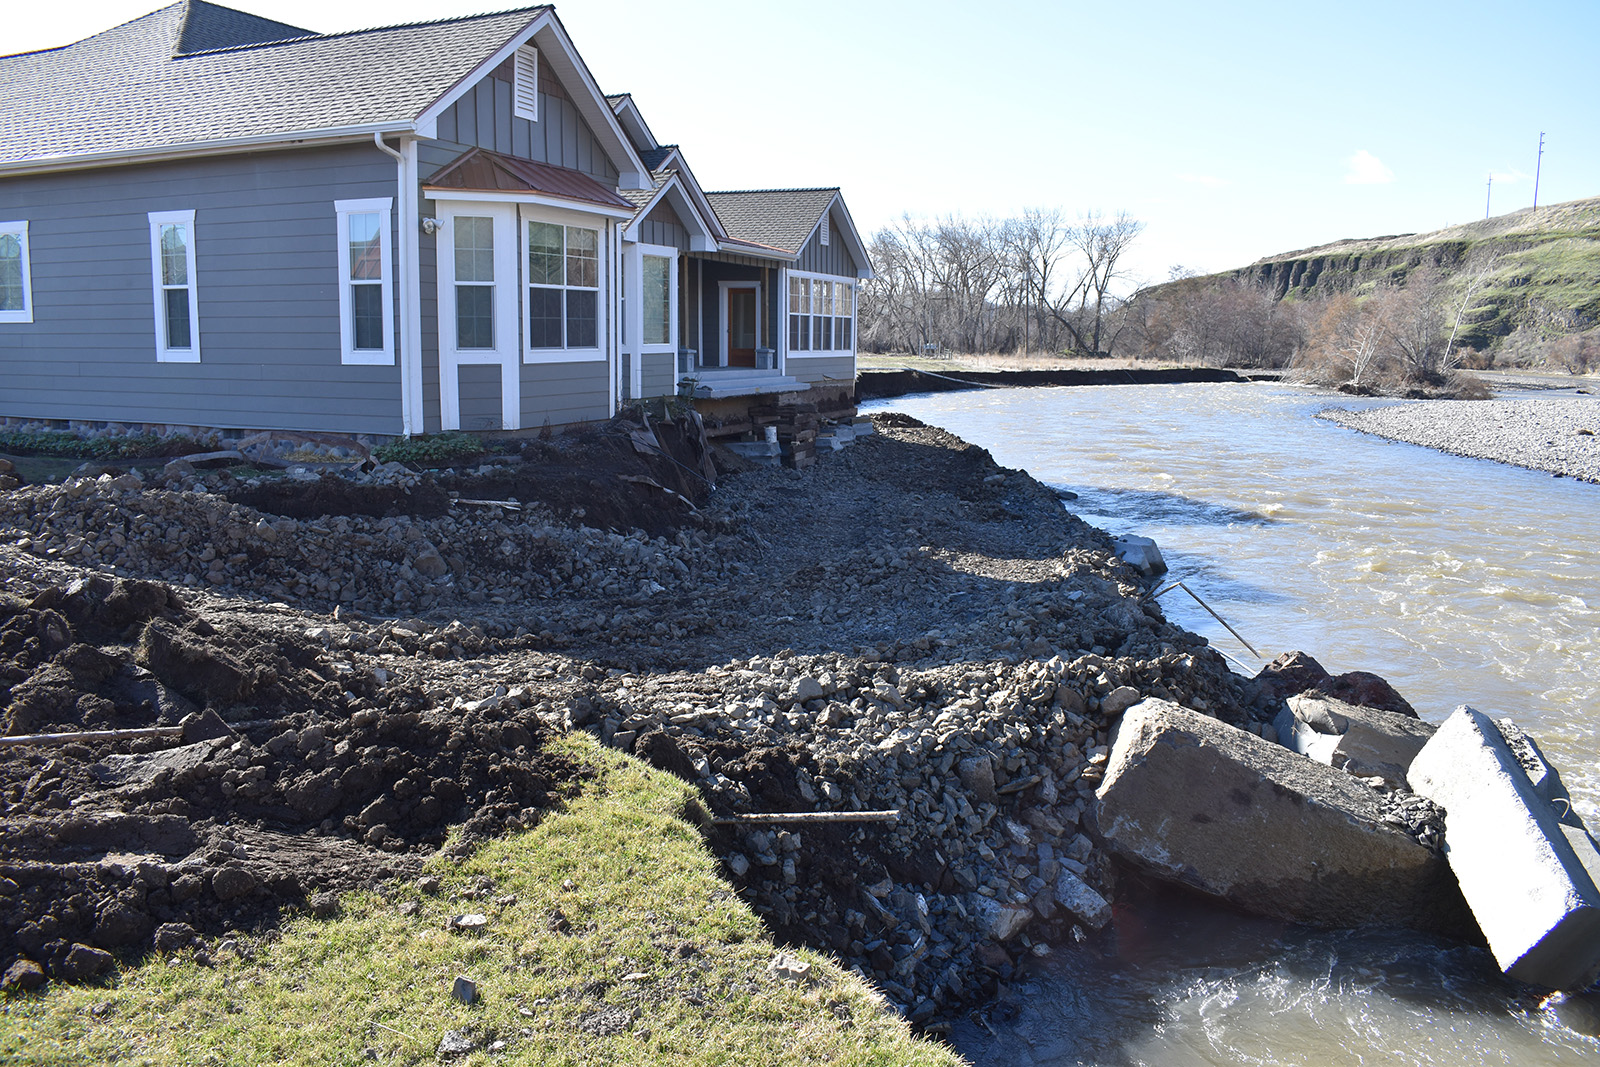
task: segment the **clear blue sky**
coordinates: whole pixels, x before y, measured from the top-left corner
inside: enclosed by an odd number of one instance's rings
[[[1160,280],[1174,262],[1209,271],[1242,265],[1261,256],[1337,239],[1424,230],[1483,217],[1490,172],[1495,215],[1530,204],[1539,132],[1546,132],[1540,203],[1600,195],[1600,1],[1535,0],[1525,3],[1344,0],[1337,4],[1158,2],[1087,3],[812,0],[808,3],[568,0],[557,11],[605,92],[633,92],[658,138],[681,145],[706,188],[839,185],[865,234],[901,216],[1002,215],[1031,206],[1129,211],[1146,222],[1133,263],[1145,280]],[[505,9],[491,0],[238,0],[232,6],[324,32]],[[159,0],[14,4],[0,31],[2,53],[64,44],[155,9]]]

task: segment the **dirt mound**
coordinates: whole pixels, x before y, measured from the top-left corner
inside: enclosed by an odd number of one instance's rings
[[[110,963],[95,952],[179,947],[197,934],[216,935],[273,924],[285,906],[319,906],[316,895],[411,871],[458,826],[463,846],[509,827],[531,825],[584,775],[584,769],[545,748],[550,733],[525,692],[445,707],[417,688],[335,661],[309,639],[231,624],[226,640],[206,619],[159,584],[90,579],[68,587],[48,586],[28,600],[6,598],[0,636],[12,734],[28,729],[117,728],[176,723],[202,705],[233,723],[208,740],[155,739],[0,748],[0,776],[6,804],[0,837],[0,964],[25,955],[59,978],[81,979]]]

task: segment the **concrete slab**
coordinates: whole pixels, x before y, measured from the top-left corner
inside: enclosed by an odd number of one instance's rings
[[[1097,825],[1113,853],[1162,879],[1188,887],[1254,913],[1319,926],[1396,925],[1443,932],[1470,929],[1470,920],[1445,860],[1391,821],[1396,814],[1382,795],[1343,772],[1302,757],[1274,743],[1169,702],[1151,699],[1130,708],[1121,719],[1098,796]]]
[[[1313,691],[1288,697],[1285,708],[1274,721],[1280,743],[1319,762],[1342,769],[1357,777],[1381,777],[1396,787],[1406,787],[1406,768],[1435,732],[1435,727],[1414,717],[1380,709],[1361,707]]]
[[[1464,704],[1451,715],[1411,764],[1409,776],[1413,788],[1445,809],[1445,854],[1499,965],[1511,978],[1564,991],[1584,988],[1600,977],[1600,889],[1596,885],[1600,854],[1551,767],[1531,740],[1511,726],[1505,731],[1484,714]]]
[[[1112,539],[1114,546],[1121,559],[1147,577],[1153,577],[1167,572],[1168,568],[1155,541],[1151,538],[1132,535],[1126,535]]]

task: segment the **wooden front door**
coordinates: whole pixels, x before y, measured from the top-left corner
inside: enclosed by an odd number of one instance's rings
[[[758,340],[758,308],[757,289],[754,285],[747,287],[731,287],[727,289],[727,326],[726,349],[728,353],[728,367],[755,368]]]

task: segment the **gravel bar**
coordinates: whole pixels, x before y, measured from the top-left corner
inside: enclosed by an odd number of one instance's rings
[[[1600,484],[1600,400],[1590,397],[1554,398],[1543,397],[1478,401],[1424,400],[1359,411],[1331,409],[1320,412],[1318,417],[1386,439],[1410,443],[1461,456],[1480,458]]]

